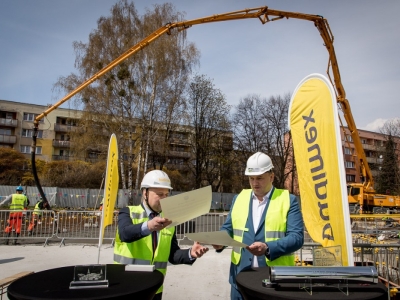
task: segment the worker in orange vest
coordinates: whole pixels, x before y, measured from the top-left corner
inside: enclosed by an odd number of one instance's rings
[[[23,194],[23,189],[21,185],[16,188],[16,193],[9,195],[5,200],[0,203],[0,206],[10,203],[10,213],[9,217],[7,221],[7,226],[5,229],[6,237],[7,235],[6,245],[8,245],[10,236],[14,228],[16,234],[16,238],[14,240],[13,245],[17,244],[17,238],[20,236],[23,215],[23,211],[27,208],[28,204],[28,200],[27,196]]]

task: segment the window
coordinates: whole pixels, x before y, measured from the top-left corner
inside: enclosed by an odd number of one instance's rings
[[[34,120],[38,115],[39,114],[28,113],[24,113],[23,118],[24,121],[34,121]],[[44,119],[42,119],[38,122],[43,123],[44,123]]]
[[[182,165],[184,164],[184,160],[182,159],[172,159],[170,160],[171,164],[176,165]]]
[[[33,133],[33,130],[29,129],[23,129],[22,132],[22,137],[32,137]],[[38,130],[38,134],[37,136],[38,138],[42,138],[43,136],[43,130]]]
[[[70,140],[70,136],[68,135],[61,134],[60,139],[62,141],[69,141]]]
[[[69,150],[60,150],[59,152],[59,156],[68,157],[69,157]]]
[[[347,141],[349,142],[353,142],[352,136],[351,135],[347,135],[346,138]]]
[[[11,129],[0,129],[0,134],[5,135],[11,135]]]
[[[361,139],[361,143],[363,144],[367,144],[367,140],[365,139]]]
[[[173,151],[181,152],[185,152],[185,147],[181,146],[175,146],[173,149]]]
[[[21,153],[31,153],[31,146],[21,145]],[[35,154],[41,154],[42,152],[42,147],[40,146],[36,146],[36,149]]]
[[[355,166],[354,162],[350,161],[345,161],[345,167],[348,168],[355,168]]]
[[[349,182],[355,182],[355,175],[346,175],[346,181]]]
[[[95,152],[89,152],[88,154],[88,158],[93,159],[97,159],[99,155],[99,153]]]
[[[345,147],[344,149],[344,153],[347,155],[352,155],[352,151],[353,152],[351,148],[349,148]]]

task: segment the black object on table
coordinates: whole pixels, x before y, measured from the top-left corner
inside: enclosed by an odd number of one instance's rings
[[[109,282],[109,288],[69,289],[70,283],[74,277],[74,266],[51,269],[35,273],[21,278],[10,284],[7,290],[7,295],[10,300],[16,299],[21,300],[58,299],[133,299],[152,299],[160,286],[162,285],[164,277],[162,273],[156,270],[152,272],[141,272],[125,271],[125,265],[111,264],[107,264],[107,278]]]
[[[387,300],[388,298],[387,289],[384,284],[381,283],[368,285],[350,284],[348,286],[349,295],[347,296],[337,288],[337,285],[323,286],[312,286],[312,296],[306,291],[299,288],[299,283],[280,283],[277,287],[271,288],[263,287],[262,280],[268,278],[268,268],[254,268],[254,269],[242,271],[237,275],[236,280],[237,285],[241,293],[246,300],[261,299],[266,299],[270,300],[279,299],[297,299],[301,300],[305,299],[316,300],[342,299],[351,300],[355,299],[362,300],[372,299]],[[342,285],[342,290],[346,291],[345,285]]]

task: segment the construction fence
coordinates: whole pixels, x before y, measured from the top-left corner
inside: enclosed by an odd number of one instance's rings
[[[0,210],[0,223],[1,229],[0,242],[11,241],[18,240],[18,243],[43,242],[45,247],[51,241],[59,242],[61,247],[69,240],[76,242],[97,242],[100,234],[100,224],[101,212],[97,210],[62,210],[58,211],[50,210],[43,210],[40,218],[35,218],[32,210],[23,211],[20,221],[20,232],[17,238],[15,229],[8,234],[4,230],[8,225],[10,214],[10,210]],[[356,265],[371,265],[376,266],[379,275],[393,286],[398,286],[400,282],[400,246],[399,237],[393,238],[393,230],[387,230],[387,220],[376,220],[366,217],[366,221],[358,218],[357,233],[353,233],[353,255]],[[199,232],[207,232],[218,231],[227,219],[227,212],[221,213],[208,213],[176,226],[176,235],[180,244],[185,242],[192,243],[186,237],[186,233]],[[305,242],[302,248],[295,253],[297,265],[317,265],[316,253],[322,249],[320,245],[313,242],[305,231]],[[118,218],[118,211],[114,210],[113,223],[105,228],[103,243],[109,243],[113,245],[117,228]],[[378,238],[386,235],[387,241]],[[36,219],[36,227],[32,227]]]
[[[60,246],[67,240],[98,240],[100,233],[101,211],[95,210],[88,211],[84,210],[62,210],[58,211],[50,210],[43,210],[40,218],[33,214],[34,210],[26,210],[21,213],[21,218],[14,222],[20,222],[20,232],[18,235],[18,240],[35,241],[43,241],[45,246],[50,241],[60,241]],[[209,232],[219,230],[226,219],[227,213],[210,213],[198,217],[175,227],[178,240],[183,240],[186,233],[199,232]],[[9,224],[10,210],[0,210],[0,225],[1,229],[0,240],[10,240],[11,243],[17,239],[17,233],[15,228],[9,233],[5,233],[5,229]],[[116,234],[118,219],[118,210],[114,211],[113,223],[105,228],[103,239],[112,243]]]
[[[79,189],[50,187],[42,187],[43,191],[51,207],[73,209],[94,209],[99,207],[104,195],[104,189]],[[237,194],[229,193],[219,193],[213,192],[210,206],[212,210],[222,210],[229,211],[232,203],[232,199]],[[32,207],[40,200],[40,194],[37,187],[28,186],[23,189],[30,202],[29,206]],[[128,205],[129,199],[129,191],[121,189],[118,192],[116,202],[116,208],[122,208]],[[8,196],[15,193],[16,186],[0,186],[0,203]],[[133,203],[130,205],[136,205],[140,204],[142,195],[140,190],[133,190],[132,195]],[[172,190],[170,194],[172,196],[182,193],[182,192]]]

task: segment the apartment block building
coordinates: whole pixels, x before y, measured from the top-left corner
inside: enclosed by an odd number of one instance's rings
[[[33,123],[35,117],[44,112],[47,108],[46,106],[4,100],[0,100],[0,147],[10,147],[22,153],[28,158],[30,158],[30,151],[32,141]],[[39,121],[39,128],[37,140],[36,155],[37,158],[45,161],[50,161],[69,158],[70,140],[70,133],[77,129],[77,122],[81,116],[81,111],[62,108],[58,108]]]
[[[386,144],[386,137],[384,134],[358,129],[358,131],[364,152],[366,156],[368,164],[371,170],[372,176],[376,179],[379,174],[380,167],[383,161]],[[341,140],[346,178],[346,183],[361,183],[362,179],[358,165],[358,159],[354,143],[351,134],[347,127],[341,127]],[[298,182],[297,173],[292,176],[290,174],[285,182],[285,187],[298,196],[300,193]],[[397,159],[400,169],[400,137],[393,137],[395,145],[395,152],[397,155]],[[288,172],[291,170],[292,166],[289,164],[285,167]]]
[[[358,129],[358,131],[365,154],[373,177],[377,179],[381,165],[382,164],[386,145],[386,137],[384,134]],[[346,173],[346,179],[347,183],[361,182],[360,174],[357,169],[357,153],[350,132],[346,126],[341,131],[341,137],[343,150],[343,154]],[[400,162],[400,137],[393,137],[395,145],[395,152],[397,155],[398,162]]]
[[[93,149],[88,149],[87,153],[81,153],[79,158],[71,151],[72,141],[70,141],[70,135],[78,130],[78,124],[79,120],[82,116],[82,111],[62,108],[57,108],[40,121],[37,141],[36,154],[36,158],[46,161],[65,160],[73,160],[78,159],[90,162],[97,162],[98,152],[95,148],[100,145],[93,145]],[[44,112],[48,107],[41,105],[31,104],[4,100],[0,100],[0,147],[10,147],[22,153],[28,158],[30,158],[30,149],[32,141],[33,123],[36,116]],[[186,126],[180,126],[171,134],[168,144],[168,157],[165,164],[168,168],[177,170],[184,171],[188,160],[192,159],[191,150],[190,137],[192,130]],[[153,137],[152,151],[149,156],[149,166],[152,162],[157,161],[157,153],[162,151],[161,147],[162,143],[162,136],[159,134]],[[232,147],[231,137],[227,145]],[[98,129],[99,134],[103,134],[101,128]]]

